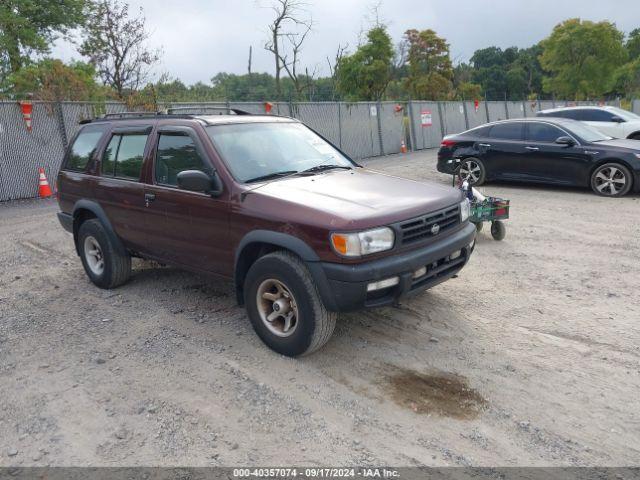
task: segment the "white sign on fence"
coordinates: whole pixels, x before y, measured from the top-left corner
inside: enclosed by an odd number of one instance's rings
[[[432,112],[429,110],[425,110],[421,111],[421,123],[422,127],[428,127],[432,126]]]
[[[370,108],[370,116],[377,116],[377,106],[375,105],[371,105]]]

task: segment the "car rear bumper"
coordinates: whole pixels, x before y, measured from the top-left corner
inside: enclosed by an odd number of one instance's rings
[[[459,160],[451,157],[438,157],[437,164],[437,169],[439,172],[453,175],[458,167],[459,165]]]
[[[72,215],[62,212],[58,212],[57,215],[61,225],[68,232],[73,233],[73,219]]]
[[[476,227],[468,222],[463,228],[436,243],[411,251],[360,264],[342,264],[323,262],[311,262],[309,267],[318,287],[325,306],[330,310],[343,312],[388,305],[397,303],[403,298],[426,290],[452,277],[466,264],[471,254],[476,233]],[[394,277],[398,278],[398,284],[380,290],[368,291],[369,284]],[[427,272],[414,279],[414,273],[425,266]],[[451,259],[452,254],[456,255],[460,252],[457,258]]]

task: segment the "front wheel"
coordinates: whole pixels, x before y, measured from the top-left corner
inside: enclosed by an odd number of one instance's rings
[[[467,181],[470,186],[478,186],[483,184],[486,178],[486,169],[483,163],[480,159],[474,157],[470,157],[461,161],[458,173],[459,178],[463,181]]]
[[[593,173],[591,179],[591,187],[594,192],[599,195],[613,197],[621,197],[628,193],[632,186],[632,176],[628,169],[623,165],[616,163],[608,163],[598,167]]]
[[[284,355],[294,357],[311,353],[324,345],[330,338],[335,327],[337,314],[326,309],[323,304],[316,286],[307,268],[299,258],[289,252],[279,251],[261,257],[251,266],[244,284],[244,300],[250,320],[255,331],[265,344],[273,350]]]

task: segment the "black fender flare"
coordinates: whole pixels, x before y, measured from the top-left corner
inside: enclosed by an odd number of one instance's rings
[[[236,290],[236,294],[239,304],[243,304],[243,287],[246,271],[243,271],[244,266],[241,261],[243,253],[247,247],[253,244],[266,244],[290,251],[299,256],[306,265],[310,272],[326,308],[334,311],[337,309],[333,295],[330,289],[326,275],[320,263],[320,259],[314,250],[305,242],[301,239],[293,235],[285,233],[265,230],[254,230],[245,235],[240,242],[235,252],[234,267],[234,283]]]
[[[124,255],[128,254],[122,242],[115,232],[106,214],[101,206],[95,201],[84,199],[76,201],[72,212],[73,222],[73,235],[77,253],[79,253],[77,234],[79,226],[79,212],[82,210],[86,210],[92,213],[101,223],[114,247],[120,254]]]

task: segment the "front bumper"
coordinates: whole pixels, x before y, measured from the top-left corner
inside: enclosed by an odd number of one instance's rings
[[[439,241],[415,250],[360,264],[341,264],[324,262],[310,263],[309,267],[316,281],[325,306],[331,311],[352,311],[364,308],[378,307],[397,303],[404,297],[426,290],[452,277],[466,264],[471,254],[476,233],[476,227],[468,222],[463,228]],[[370,283],[398,276],[399,284],[384,289],[368,292],[367,287]],[[427,268],[426,274],[414,279],[414,272],[423,267]],[[449,258],[453,253],[461,251],[461,255],[454,259]]]

